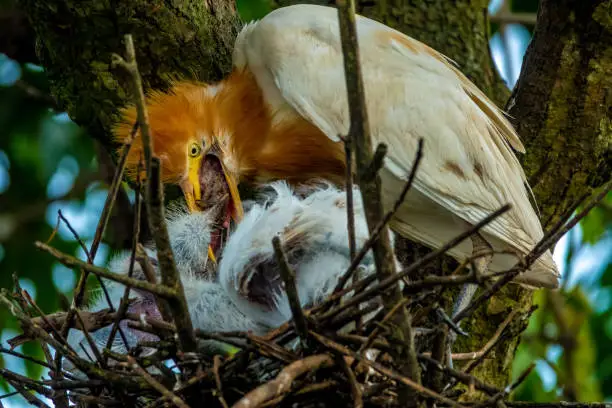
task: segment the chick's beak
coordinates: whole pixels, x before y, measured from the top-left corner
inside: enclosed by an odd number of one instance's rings
[[[202,168],[202,156],[192,162],[188,171],[188,176],[180,185],[186,200],[188,208],[190,212],[196,212],[203,211],[204,205],[202,201],[202,189],[207,187],[201,185],[200,169]],[[226,181],[230,197],[231,198],[228,210],[231,218],[235,223],[239,223],[242,219],[244,215],[243,207],[238,190],[236,178],[226,169],[221,160],[219,160],[225,181]],[[211,246],[208,247],[208,256],[211,261],[217,263],[216,259],[215,252]]]

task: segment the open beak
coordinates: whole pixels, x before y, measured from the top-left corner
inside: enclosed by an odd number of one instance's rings
[[[196,212],[203,211],[201,200],[202,190],[200,183],[200,172],[202,157],[194,161],[190,167],[187,179],[180,184],[182,190],[186,200],[188,208],[190,212]],[[227,171],[221,160],[218,160],[221,164],[224,177],[228,187],[231,200],[229,210],[231,219],[236,223],[240,222],[244,215],[243,207],[238,190],[236,178]],[[208,252],[208,256],[211,261],[216,264],[217,262],[213,248],[209,244]]]

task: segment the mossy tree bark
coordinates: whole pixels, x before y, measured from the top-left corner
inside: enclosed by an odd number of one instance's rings
[[[110,69],[110,54],[124,49],[121,40],[124,33],[132,33],[136,43],[138,60],[146,87],[164,88],[174,76],[195,76],[204,80],[217,79],[230,69],[230,51],[238,21],[232,0],[199,1],[143,0],[116,1],[106,0],[20,0],[37,34],[38,54],[49,75],[54,96],[71,117],[108,146],[108,129],[127,97],[123,84]],[[610,178],[612,141],[612,0],[543,0],[538,25],[519,80],[508,106],[528,150],[523,160],[538,200],[544,223],[550,226],[576,198]],[[488,24],[485,14],[488,0],[429,0],[421,1],[389,0],[376,2],[361,0],[358,4],[358,11],[425,42],[454,59],[468,76],[502,107],[510,94],[495,72],[488,48]],[[520,332],[526,325],[527,310],[531,307],[531,293],[511,285],[463,325],[472,336],[459,344],[464,350],[477,350],[489,339],[510,309],[520,307],[523,313],[512,328]],[[499,386],[508,384],[511,362],[518,343],[514,339],[501,341],[490,358],[474,373]],[[298,1],[276,0],[274,6],[293,4]],[[329,1],[309,1],[320,4],[334,3]]]
[[[106,147],[110,145],[109,127],[117,118],[118,111],[129,99],[129,90],[123,70],[110,68],[112,53],[124,54],[123,34],[133,34],[139,67],[145,88],[166,88],[172,79],[186,77],[204,80],[218,80],[231,69],[231,49],[240,24],[233,0],[195,1],[151,0],[18,0],[18,4],[26,13],[35,32],[37,55],[49,78],[52,94],[60,108],[65,109],[74,121],[85,128]]]

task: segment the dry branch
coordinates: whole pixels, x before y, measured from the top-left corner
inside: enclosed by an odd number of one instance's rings
[[[355,21],[355,7],[354,0],[337,0],[337,4],[346,83],[350,122],[349,137],[355,150],[356,164],[357,169],[366,170],[375,163],[372,153],[372,147],[363,80],[361,71],[357,33]],[[366,177],[358,170],[357,179],[362,197],[369,231],[371,235],[378,224],[383,225],[381,233],[372,245],[378,279],[382,281],[396,276],[394,258],[387,227],[382,224],[384,217],[381,199],[381,181],[377,168],[372,176]],[[414,381],[420,383],[420,374],[413,337],[411,315],[401,306],[399,311],[394,315],[393,322],[397,329],[394,334],[400,341],[394,352],[395,361],[401,367],[401,371]],[[401,301],[402,295],[396,280],[394,286],[382,298],[383,304],[388,311]],[[407,402],[414,399],[414,394],[408,387],[403,387],[401,400]]]
[[[261,406],[264,402],[288,392],[296,378],[308,373],[325,367],[329,367],[333,365],[334,361],[332,357],[326,354],[320,354],[307,357],[305,359],[296,361],[284,368],[274,380],[264,384],[250,392],[231,407],[234,408],[253,408]]]
[[[153,157],[153,141],[150,135],[149,123],[142,81],[138,68],[132,36],[128,34],[125,38],[127,60],[114,53],[113,57],[113,65],[119,66],[128,72],[134,97],[144,154],[144,161],[146,172],[146,207],[150,229],[155,241],[159,266],[162,278],[162,284],[176,291],[176,296],[167,299],[168,307],[161,305],[161,307],[170,310],[178,330],[181,349],[185,352],[193,352],[196,347],[196,342],[190,315],[188,310],[183,287],[174,259],[170,244],[164,212],[164,203],[163,188],[161,180],[161,165],[158,157]]]

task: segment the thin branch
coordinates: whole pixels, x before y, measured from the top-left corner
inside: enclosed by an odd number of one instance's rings
[[[365,343],[361,345],[357,352],[359,354],[361,354],[371,347],[375,340],[378,336],[382,328],[393,316],[400,308],[405,306],[406,304],[410,302],[410,298],[404,298],[389,311],[388,311],[380,322],[372,331],[369,335]],[[354,369],[356,364],[357,360],[355,360],[350,368]]]
[[[363,401],[362,392],[352,367],[351,367],[358,360],[354,360],[351,366],[348,364],[343,356],[340,353],[336,359],[338,363],[341,367],[347,378],[349,382],[353,401],[353,408],[363,408]]]
[[[69,359],[74,364],[76,368],[89,376],[106,380],[115,384],[120,384],[124,387],[143,387],[141,383],[132,378],[129,378],[113,372],[105,371],[82,359],[69,347],[62,342],[55,339],[49,335],[47,331],[32,323],[31,319],[10,300],[6,290],[0,289],[0,304],[3,304],[10,312],[14,316],[19,320],[25,330],[29,331],[38,338],[52,346],[58,354]]]
[[[358,182],[363,200],[369,232],[373,234],[375,226],[382,222],[384,217],[381,199],[381,181],[377,172],[371,177],[364,177],[359,173],[374,164],[372,143],[360,63],[354,0],[337,0],[339,22],[350,120],[349,136],[355,149]],[[400,366],[400,370],[414,381],[420,384],[420,372],[417,360],[411,324],[411,316],[405,308],[401,308],[394,316],[395,337],[402,340],[394,352],[396,363]],[[394,258],[387,227],[383,227],[382,232],[373,245],[377,276],[380,281],[396,275]],[[390,310],[401,300],[402,294],[397,283],[382,299],[385,309]],[[401,401],[405,402],[413,399],[413,393],[409,387],[400,387]]]
[[[12,379],[6,379],[9,384],[22,396],[23,396],[30,405],[40,408],[51,408],[41,400],[33,395],[23,386],[22,386],[20,382]]]
[[[139,365],[133,357],[127,355],[127,360],[133,370],[139,374],[149,385],[157,391],[163,396],[167,397],[173,404],[180,408],[190,408],[182,399],[180,399],[177,395],[173,393],[165,387],[154,378],[145,370]]]
[[[400,279],[411,274],[420,268],[428,264],[478,231],[496,218],[510,209],[510,205],[506,205],[489,215],[466,231],[460,234],[436,250],[429,253],[404,269],[398,274],[388,277],[377,284],[350,298],[338,308],[331,310],[319,317],[322,319],[328,319],[336,315],[346,308],[350,307],[368,300],[375,296],[395,283]],[[406,293],[411,293],[415,291],[440,285],[455,285],[467,283],[478,283],[472,274],[456,276],[429,276],[420,281],[405,284],[403,291]],[[340,295],[353,289],[353,286],[359,285],[363,288],[373,282],[377,278],[373,276],[368,276],[345,290],[329,297],[324,303],[334,302]]]
[[[379,143],[376,148],[371,160],[367,167],[361,171],[360,177],[363,181],[368,182],[373,181],[384,164],[384,159],[387,153],[388,149],[387,145],[384,143]]]
[[[475,353],[472,361],[466,365],[463,369],[464,372],[469,373],[477,366],[479,365],[486,356],[495,346],[501,339],[503,333],[508,326],[514,319],[516,315],[520,312],[520,308],[514,308],[508,315],[501,324],[493,335],[482,348],[482,349]]]
[[[215,355],[213,358],[213,373],[214,373],[217,390],[216,390],[218,398],[223,408],[228,408],[228,405],[223,395],[222,383],[220,373],[221,360],[221,356]]]
[[[498,389],[485,383],[474,376],[464,372],[458,371],[442,365],[437,361],[422,354],[418,358],[422,361],[428,364],[432,368],[458,380],[465,385],[472,386],[490,395],[500,392]]]
[[[503,24],[510,24],[514,23],[523,24],[529,26],[535,26],[537,19],[537,14],[535,13],[505,12],[501,11],[489,16],[491,22]]]
[[[133,278],[130,278],[124,275],[111,272],[106,269],[85,263],[77,258],[61,252],[56,249],[38,241],[34,244],[39,248],[49,253],[66,266],[72,268],[74,267],[83,269],[98,276],[136,288],[149,292],[167,299],[170,299],[176,296],[176,292],[170,288],[162,284],[154,285],[148,282]]]
[[[108,223],[116,197],[120,187],[127,161],[127,157],[139,125],[135,122],[129,140],[124,147],[112,182],[109,189],[102,212],[90,250],[85,252],[88,256],[88,264],[93,265],[102,237]],[[74,292],[74,296],[68,313],[68,317],[65,321],[60,331],[63,337],[67,336],[69,328],[71,327],[76,310],[79,308],[84,298],[87,280],[89,275],[88,268],[81,268],[81,273],[76,287]],[[104,294],[107,303],[110,309],[114,311],[114,307],[111,300],[105,284],[102,280],[99,275],[95,275]],[[56,375],[61,376],[61,356],[58,352],[55,359],[56,368]],[[121,334],[127,348],[128,347],[125,335]]]
[[[142,161],[139,161],[137,168],[136,179],[137,190],[135,192],[135,211],[132,232],[132,244],[130,256],[130,261],[128,269],[128,277],[132,279],[136,254],[136,250],[140,237],[141,200],[141,173]],[[129,296],[131,288],[129,285],[126,285],[122,298],[119,305],[115,320],[106,344],[106,349],[110,349],[113,343],[118,330],[120,322],[127,311],[128,307]],[[123,341],[127,348],[128,343],[124,337]]]
[[[96,360],[102,367],[106,367],[105,361],[97,346],[95,342],[86,328],[84,323],[81,318],[79,313],[76,313],[75,315],[80,327],[79,328],[83,333],[93,353]]]
[[[334,293],[341,291],[362,261],[366,254],[371,248],[374,241],[379,237],[381,232],[395,215],[404,201],[407,194],[411,188],[417,171],[422,158],[423,140],[421,137],[418,143],[416,157],[407,180],[401,192],[392,209],[386,213],[382,221],[377,224],[367,241],[364,244],[357,255],[351,258],[352,260],[351,264],[345,273],[340,278],[334,290]]]
[[[341,138],[344,144],[345,156],[345,164],[346,168],[345,173],[345,187],[346,193],[347,215],[347,226],[349,245],[350,260],[354,260],[356,253],[355,221],[354,214],[354,201],[353,172],[352,149],[352,144],[350,135]]]
[[[295,379],[307,373],[315,371],[321,368],[334,366],[334,362],[333,358],[327,354],[316,354],[296,361],[287,366],[277,375],[275,379],[264,384],[251,391],[234,404],[231,408],[255,408],[260,406],[267,401],[271,399],[289,392]]]
[[[176,296],[168,299],[168,305],[177,327],[180,348],[184,352],[193,352],[196,348],[196,342],[191,317],[188,310],[182,283],[174,261],[174,257],[169,240],[166,222],[164,215],[164,206],[163,187],[161,181],[161,166],[159,158],[153,156],[154,147],[150,132],[149,122],[141,76],[137,64],[132,36],[128,34],[124,36],[126,48],[126,60],[114,53],[112,57],[112,65],[121,67],[129,74],[136,107],[144,154],[144,160],[146,171],[146,207],[150,229],[155,241],[158,261],[162,278],[162,284],[176,291]]]
[[[69,229],[73,236],[84,252],[87,258],[89,263],[93,263],[93,261],[90,252],[82,240],[77,232],[72,226],[70,222],[66,219],[61,210],[62,209],[58,209],[58,219],[64,222],[64,223],[68,229]]]
[[[279,265],[280,274],[284,284],[285,291],[287,295],[297,333],[305,346],[308,336],[308,325],[302,309],[295,281],[295,274],[289,265],[286,255],[283,250],[282,245],[278,236],[272,238],[272,242],[276,259]]]
[[[521,273],[528,269],[539,257],[542,254],[551,247],[568,231],[581,221],[590,211],[594,207],[603,199],[612,188],[612,181],[608,181],[601,189],[600,192],[589,200],[582,210],[563,226],[564,222],[558,224],[563,227],[554,228],[546,234],[528,255],[524,259],[522,263],[503,273],[503,276],[490,288],[485,291],[454,317],[453,321],[458,322],[467,317],[482,304],[489,299],[509,282]]]
[[[402,383],[415,391],[419,394],[426,397],[430,397],[457,408],[462,408],[462,405],[417,383],[406,377],[399,374],[393,370],[387,368],[378,363],[371,361],[347,348],[325,337],[311,331],[310,332],[311,336],[325,346],[333,350],[341,353],[345,355],[350,356],[364,364],[379,372],[383,375]]]
[[[46,368],[53,369],[51,365],[46,362],[27,355],[20,353],[16,351],[5,348],[0,345],[0,354],[7,354],[39,365]]]
[[[475,406],[481,408],[492,406],[496,406],[496,403],[504,398],[513,392],[519,385],[525,381],[525,380],[535,367],[535,363],[531,363],[519,376],[516,381],[511,384],[500,391],[489,399]]]

